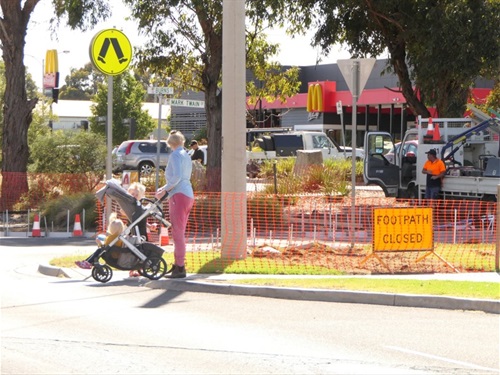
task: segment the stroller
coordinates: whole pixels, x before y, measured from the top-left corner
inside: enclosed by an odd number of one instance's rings
[[[137,270],[139,274],[153,280],[157,280],[164,276],[167,270],[167,263],[162,257],[164,250],[160,247],[146,241],[146,236],[147,217],[153,217],[167,228],[172,225],[163,218],[162,203],[166,198],[167,194],[159,200],[154,201],[143,197],[139,202],[131,195],[115,180],[107,180],[105,186],[96,192],[96,197],[103,203],[106,196],[116,201],[124,212],[131,224],[127,226],[123,232],[109,244],[98,249],[98,253],[93,264],[92,273],[94,280],[105,283],[111,279],[113,274],[112,267],[121,270]],[[123,243],[124,247],[115,246],[120,239]],[[105,263],[100,263],[101,258]],[[145,207],[144,202],[148,203]]]

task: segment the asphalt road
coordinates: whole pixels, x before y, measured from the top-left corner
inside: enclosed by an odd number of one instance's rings
[[[0,246],[2,291],[1,374],[86,374],[90,373],[121,374],[149,373],[154,374],[374,374],[486,374],[499,372],[499,315],[476,312],[293,300],[179,291],[166,289],[152,289],[145,286],[145,279],[126,279],[117,276],[105,285],[89,280],[48,277],[37,272],[39,264],[55,256],[68,253],[68,245],[32,246],[5,246],[3,242]],[[82,252],[89,250],[73,243]]]

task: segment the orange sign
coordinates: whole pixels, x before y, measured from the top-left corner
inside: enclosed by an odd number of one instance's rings
[[[433,231],[433,213],[432,208],[391,208],[387,209],[379,208],[375,208],[373,212],[373,251],[408,251],[433,250],[434,246]]]

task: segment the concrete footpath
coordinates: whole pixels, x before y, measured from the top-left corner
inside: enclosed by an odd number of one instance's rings
[[[164,289],[180,291],[234,295],[255,296],[271,298],[346,303],[355,303],[393,306],[483,311],[489,313],[500,314],[500,300],[491,300],[438,296],[385,293],[342,290],[296,288],[251,285],[238,285],[236,280],[262,278],[284,279],[297,278],[341,278],[364,277],[362,278],[440,280],[486,282],[493,282],[498,283],[500,295],[500,276],[496,273],[429,274],[425,275],[382,275],[360,276],[307,276],[299,275],[295,276],[236,274],[223,274],[219,275],[207,274],[190,274],[184,279],[170,279],[150,280],[144,277],[132,278],[124,271],[114,271],[112,280],[124,280],[154,289]],[[89,282],[97,282],[91,278],[90,270],[73,269],[62,269],[46,265],[39,265],[39,272],[46,275],[85,280]]]
[[[113,271],[113,277],[108,283],[118,280],[126,280],[131,283],[155,289],[167,289],[171,290],[236,295],[257,296],[271,298],[348,303],[355,303],[394,306],[482,311],[489,313],[500,314],[500,300],[474,299],[440,296],[402,294],[340,290],[295,288],[249,285],[240,285],[235,282],[241,279],[269,278],[278,279],[295,278],[299,279],[310,278],[360,278],[440,280],[483,282],[492,282],[498,284],[498,292],[500,296],[500,275],[494,272],[478,273],[463,273],[395,275],[331,276],[276,275],[234,274],[190,274],[184,279],[171,280],[164,278],[157,280],[150,280],[144,277],[132,278],[128,276],[128,271]],[[37,247],[48,246],[58,249],[57,253],[62,255],[77,254],[88,254],[96,248],[93,240],[77,239],[16,239],[3,237],[0,241],[0,247]],[[38,272],[48,276],[69,278],[91,283],[97,282],[91,277],[91,271],[74,268],[61,268],[48,265],[49,259],[39,265]]]

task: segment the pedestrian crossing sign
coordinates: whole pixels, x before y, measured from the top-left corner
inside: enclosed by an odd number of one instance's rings
[[[107,29],[99,32],[93,37],[90,46],[90,59],[95,68],[104,74],[109,75],[118,75],[125,71],[128,67],[132,58],[132,47],[130,41],[122,31],[115,29]]]

